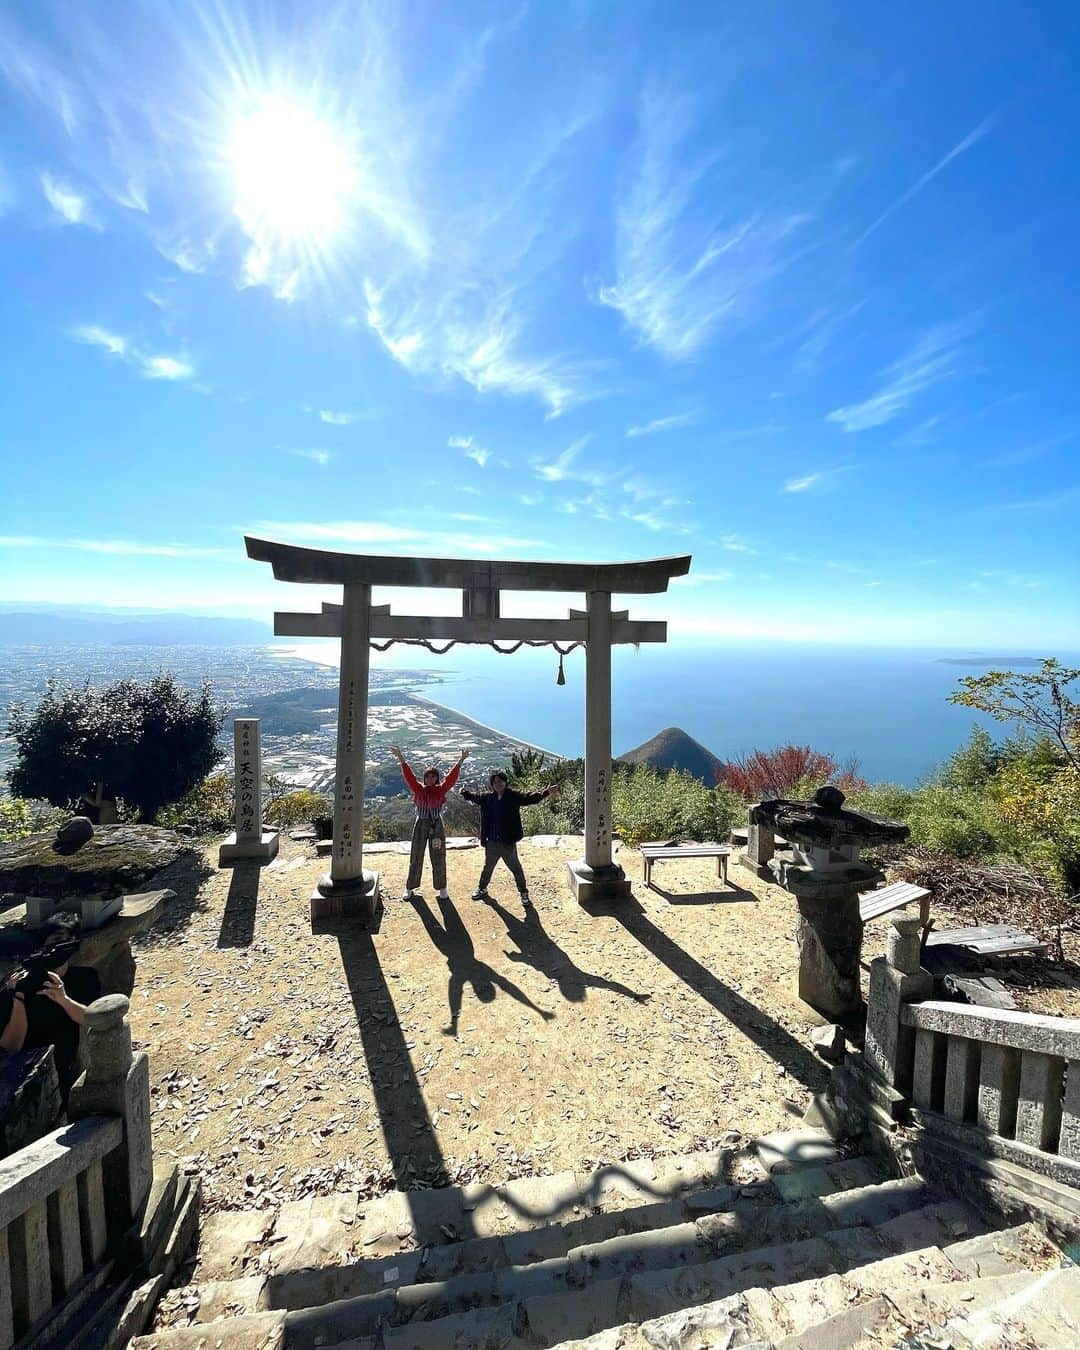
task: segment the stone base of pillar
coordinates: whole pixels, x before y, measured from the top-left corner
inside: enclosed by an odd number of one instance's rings
[[[327,918],[346,919],[355,924],[361,932],[375,927],[381,905],[379,873],[365,870],[361,876],[346,882],[334,882],[328,872],[320,878],[310,898],[310,914],[312,922]]]
[[[611,901],[629,899],[632,894],[632,883],[618,864],[595,869],[583,860],[567,863],[567,875],[568,885],[579,903]]]
[[[798,994],[802,1000],[831,1021],[837,1021],[858,1013],[861,1007],[860,966],[863,927],[860,915],[858,893],[842,898],[814,899],[801,896],[797,899],[799,914],[797,937],[799,952]]]
[[[763,880],[774,885],[777,880],[767,864],[758,862],[748,853],[744,850],[737,853],[735,859],[736,863],[750,871]]]
[[[263,831],[260,840],[248,840],[238,841],[235,832],[229,834],[219,847],[219,867],[226,867],[241,861],[256,861],[265,864],[277,856],[280,833],[276,831]]]

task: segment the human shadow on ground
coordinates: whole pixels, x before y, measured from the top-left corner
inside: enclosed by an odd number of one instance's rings
[[[522,919],[514,915],[492,898],[484,902],[498,914],[520,951],[506,953],[510,960],[530,965],[550,980],[557,983],[561,996],[569,1002],[584,1002],[589,988],[604,989],[640,1002],[648,1001],[650,994],[636,991],[617,981],[582,970],[547,933],[535,908],[530,906]]]
[[[421,896],[415,894],[410,901],[433,944],[445,956],[449,970],[448,998],[450,1015],[450,1025],[443,1028],[443,1033],[456,1037],[465,985],[471,985],[478,1000],[484,1004],[494,1001],[498,988],[546,1020],[551,1020],[555,1014],[540,1008],[518,987],[476,956],[472,938],[451,900],[437,900],[443,924],[434,916]]]
[[[620,923],[629,934],[756,1044],[770,1057],[781,1064],[808,1089],[815,1092],[825,1088],[828,1071],[809,1049],[764,1010],[738,994],[680,946],[650,920],[635,898],[604,904],[588,904],[584,906],[591,914],[610,916]]]
[[[334,924],[324,920],[322,931],[333,931],[337,938],[344,976],[352,1001],[375,1104],[398,1190],[409,1192],[409,1204],[415,1210],[415,1197],[425,1195],[424,1187],[446,1187],[452,1182],[421,1086],[372,935],[357,931],[347,919]],[[473,1236],[470,1215],[464,1213],[456,1222],[462,1239]]]
[[[253,939],[261,873],[261,865],[255,860],[242,860],[233,864],[229,888],[216,946],[220,949],[248,947]]]

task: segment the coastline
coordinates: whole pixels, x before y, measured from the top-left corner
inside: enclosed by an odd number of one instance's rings
[[[446,704],[420,694],[410,691],[410,696],[415,700],[451,714],[465,723],[513,744],[539,752],[551,759],[560,761],[566,757],[551,750],[507,733],[500,729],[481,722]]]

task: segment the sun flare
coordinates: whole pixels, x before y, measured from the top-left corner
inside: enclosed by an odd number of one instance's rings
[[[323,243],[341,224],[355,176],[349,155],[332,125],[312,109],[281,96],[267,96],[251,111],[237,118],[232,132],[229,157],[233,179],[236,213],[252,232],[261,236],[299,242]]]

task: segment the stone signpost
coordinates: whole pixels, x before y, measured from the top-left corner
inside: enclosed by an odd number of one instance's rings
[[[262,821],[260,724],[258,718],[236,718],[234,722],[235,782],[235,831],[226,838],[219,850],[219,866],[228,866],[239,861],[268,862],[277,855],[279,837],[277,832],[264,830]]]

